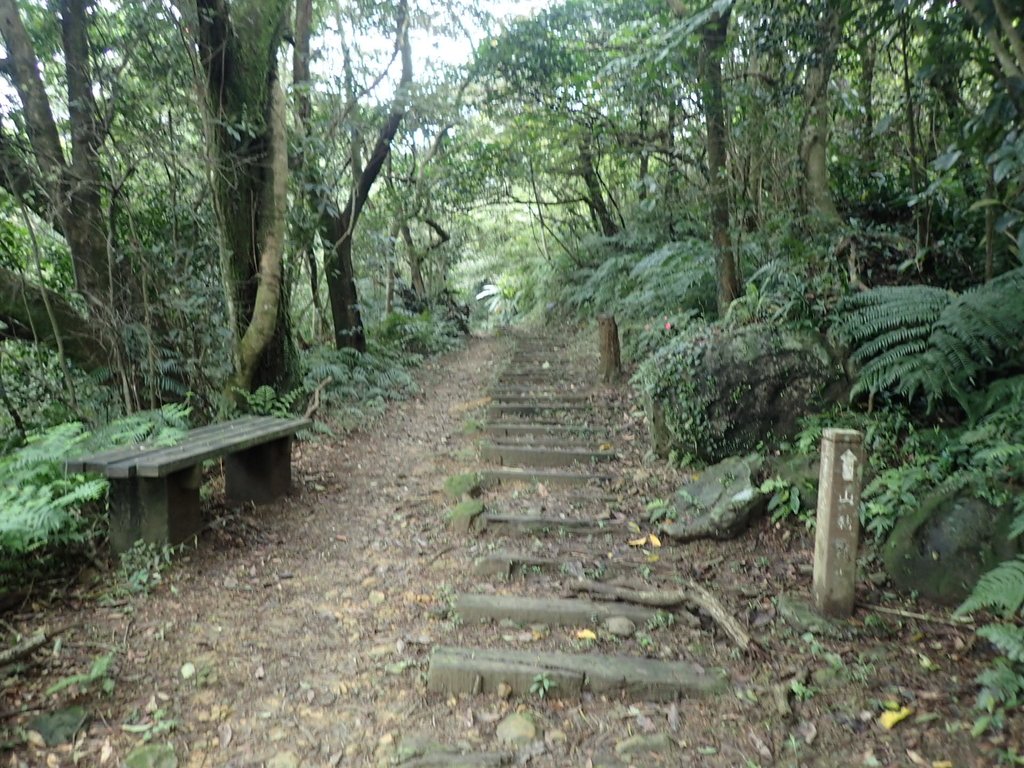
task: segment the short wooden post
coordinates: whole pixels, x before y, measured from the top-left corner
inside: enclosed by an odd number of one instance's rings
[[[857,558],[859,539],[859,511],[864,461],[863,436],[859,431],[839,429],[824,429],[822,441],[816,521],[816,533],[813,572],[813,593],[815,606],[820,613],[827,616],[846,618],[852,614],[855,594]]]
[[[602,381],[606,383],[615,383],[621,378],[620,348],[617,324],[613,315],[604,314],[598,316],[600,355],[600,371]]]

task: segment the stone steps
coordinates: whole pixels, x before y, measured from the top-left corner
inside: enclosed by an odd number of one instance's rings
[[[548,588],[564,579],[584,578],[587,566],[600,575],[609,567],[624,575],[633,572],[640,562],[604,562],[613,540],[624,541],[628,533],[624,521],[610,518],[606,505],[619,500],[604,488],[612,480],[616,453],[612,449],[614,428],[574,422],[608,420],[614,413],[577,371],[566,372],[563,366],[568,354],[539,342],[521,345],[492,387],[482,432],[487,438],[478,448],[482,459],[499,465],[478,472],[484,493],[483,510],[474,521],[472,530],[498,536],[530,536],[534,552],[497,551],[477,557],[472,567],[477,577],[502,579],[507,586],[512,575],[546,574],[542,581],[517,580],[511,594],[459,593],[452,604],[466,637],[492,637],[493,630],[471,629],[488,622],[598,629],[606,620],[622,617],[638,627],[646,625],[659,614],[649,607],[576,598],[523,595],[523,586],[532,582],[534,590]],[[693,663],[601,654],[584,646],[578,653],[511,649],[512,641],[505,637],[499,647],[440,645],[433,649],[427,675],[427,691],[446,694],[496,694],[526,697],[538,695],[538,686],[551,698],[574,698],[585,692],[637,700],[660,701],[720,694],[730,687],[726,672]],[[539,514],[498,511],[492,507],[535,504],[548,512]],[[537,498],[523,496],[519,484],[543,484],[546,490]],[[553,551],[566,547],[559,539],[574,535],[571,562]],[[543,545],[537,537],[548,533],[560,538]]]
[[[597,427],[578,425],[567,425],[555,423],[540,423],[536,422],[528,423],[488,422],[483,425],[482,429],[484,433],[498,437],[528,436],[533,435],[553,436],[564,435],[584,437],[591,436],[596,440],[601,440],[608,431]]]
[[[589,414],[598,415],[598,410],[593,405],[575,402],[558,402],[554,401],[544,402],[533,401],[518,403],[492,402],[486,409],[486,419],[491,420],[498,420],[507,415],[526,416],[549,416],[562,413]]]
[[[504,579],[510,579],[517,576],[565,574],[567,565],[574,562],[577,573],[568,575],[578,577],[579,573],[586,570],[586,564],[578,558],[574,560],[534,555],[529,553],[506,551],[496,551],[476,558],[473,565],[474,573],[481,576],[494,576]],[[602,578],[624,575],[630,572],[629,568],[635,568],[637,564],[603,560],[600,564]]]
[[[593,396],[588,394],[566,393],[555,390],[540,392],[528,392],[516,391],[500,392],[491,390],[488,394],[495,404],[508,405],[556,404],[560,402],[577,404],[588,403],[593,400]]]
[[[563,436],[543,434],[517,434],[499,436],[493,441],[493,445],[501,445],[525,447],[541,447],[575,449],[585,449],[600,450],[597,445],[607,445],[607,442],[599,443],[592,438],[574,437],[570,435]]]

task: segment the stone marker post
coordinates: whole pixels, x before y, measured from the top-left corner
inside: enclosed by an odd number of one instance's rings
[[[859,431],[840,429],[825,429],[822,438],[813,571],[813,594],[816,609],[824,615],[845,618],[852,614],[855,594],[857,555],[859,539],[859,509],[864,463],[863,436]]]

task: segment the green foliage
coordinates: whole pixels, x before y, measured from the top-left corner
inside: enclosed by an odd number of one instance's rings
[[[180,436],[189,411],[184,405],[170,405],[158,411],[137,414],[117,420],[91,434],[81,423],[60,424],[30,438],[23,447],[0,457],[0,551],[10,558],[24,556],[45,547],[63,547],[82,544],[93,535],[92,520],[82,512],[86,506],[103,498],[107,488],[106,479],[64,474],[63,464],[69,458],[105,448],[134,444],[148,439],[159,445],[170,445]]]
[[[544,672],[535,676],[531,684],[530,692],[542,699],[546,698],[557,686],[557,682]]]
[[[655,499],[646,504],[645,509],[648,514],[648,521],[653,524],[665,521],[674,521],[677,517],[677,510],[670,503],[667,499]]]
[[[131,548],[121,554],[119,573],[129,594],[148,593],[162,581],[162,574],[171,564],[175,551],[173,547],[157,545],[140,540],[135,542]]]
[[[277,394],[272,386],[262,385],[252,392],[238,391],[245,404],[245,410],[251,414],[261,416],[289,417],[294,414],[296,405],[304,394],[302,389],[297,388],[281,395]]]
[[[459,344],[460,335],[458,330],[450,320],[435,317],[429,309],[417,314],[411,314],[400,312],[392,312],[373,330],[381,344],[390,346],[419,355],[433,355],[449,351]]]
[[[975,709],[979,714],[972,729],[972,735],[979,736],[988,730],[1001,730],[1004,726],[1007,713],[1019,706],[1024,698],[1024,671],[1004,658],[997,658],[991,665],[978,675],[976,681],[981,687],[975,703]]]
[[[114,653],[106,653],[95,658],[88,672],[72,675],[61,679],[46,690],[46,696],[51,696],[73,686],[77,687],[81,694],[98,685],[102,692],[109,695],[114,690],[115,682],[111,675],[111,667],[114,657]]]
[[[61,463],[74,452],[82,449],[89,435],[82,424],[60,424],[29,440],[26,446],[0,458],[0,550],[14,554],[28,553],[48,544],[59,546],[83,542],[86,532],[86,523],[80,513],[83,504],[103,498],[108,484],[102,479],[64,476]]]
[[[762,482],[759,491],[764,494],[771,494],[767,508],[773,523],[777,523],[791,517],[804,524],[807,529],[814,528],[816,521],[815,510],[805,510],[801,502],[801,492],[799,486],[776,476],[768,478]]]
[[[1024,338],[1024,268],[1016,268],[989,282],[960,294],[928,286],[881,287],[852,296],[843,302],[833,329],[839,339],[853,347],[851,362],[860,366],[853,394],[892,391],[909,400],[922,393],[930,408],[946,397],[954,396],[969,415],[974,417],[968,393],[1003,364],[1019,362]]]
[[[498,282],[485,284],[476,295],[474,300],[485,302],[488,314],[493,321],[500,325],[508,324],[519,312],[520,290],[508,273],[499,276]]]
[[[349,349],[338,350],[327,347],[316,347],[304,352],[302,359],[303,370],[302,391],[308,396],[322,387],[322,415],[343,428],[352,428],[381,413],[387,401],[400,399],[416,392],[416,383],[409,371],[423,360],[420,355],[392,346],[385,346],[371,336],[368,352],[361,354]]]
[[[628,250],[609,253],[609,247],[594,250],[604,260],[593,266],[585,267],[574,275],[572,284],[565,288],[560,300],[580,316],[591,317],[598,312],[612,312],[617,318],[622,336],[624,353],[628,359],[641,360],[665,344],[692,320],[709,312],[714,305],[713,256],[708,243],[695,239],[665,243],[653,248],[642,240],[628,243]]]

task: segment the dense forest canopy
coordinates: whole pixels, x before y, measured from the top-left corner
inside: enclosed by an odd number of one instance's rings
[[[286,0],[0,0],[0,470],[1,545],[10,555],[27,556],[103,538],[95,517],[81,511],[105,492],[103,482],[63,477],[60,461],[72,450],[135,440],[241,412],[288,413],[319,409],[323,429],[343,428],[413,385],[407,369],[475,325],[617,316],[636,391],[647,404],[663,398],[676,460],[701,458],[686,430],[707,426],[684,384],[707,347],[757,330],[819,334],[840,357],[850,385],[836,408],[873,436],[879,481],[866,492],[862,515],[869,530],[884,535],[925,486],[976,487],[994,503],[1020,497],[1024,348],[1024,23],[1018,6],[1005,0],[809,0],[566,0],[503,18],[471,3]]]

